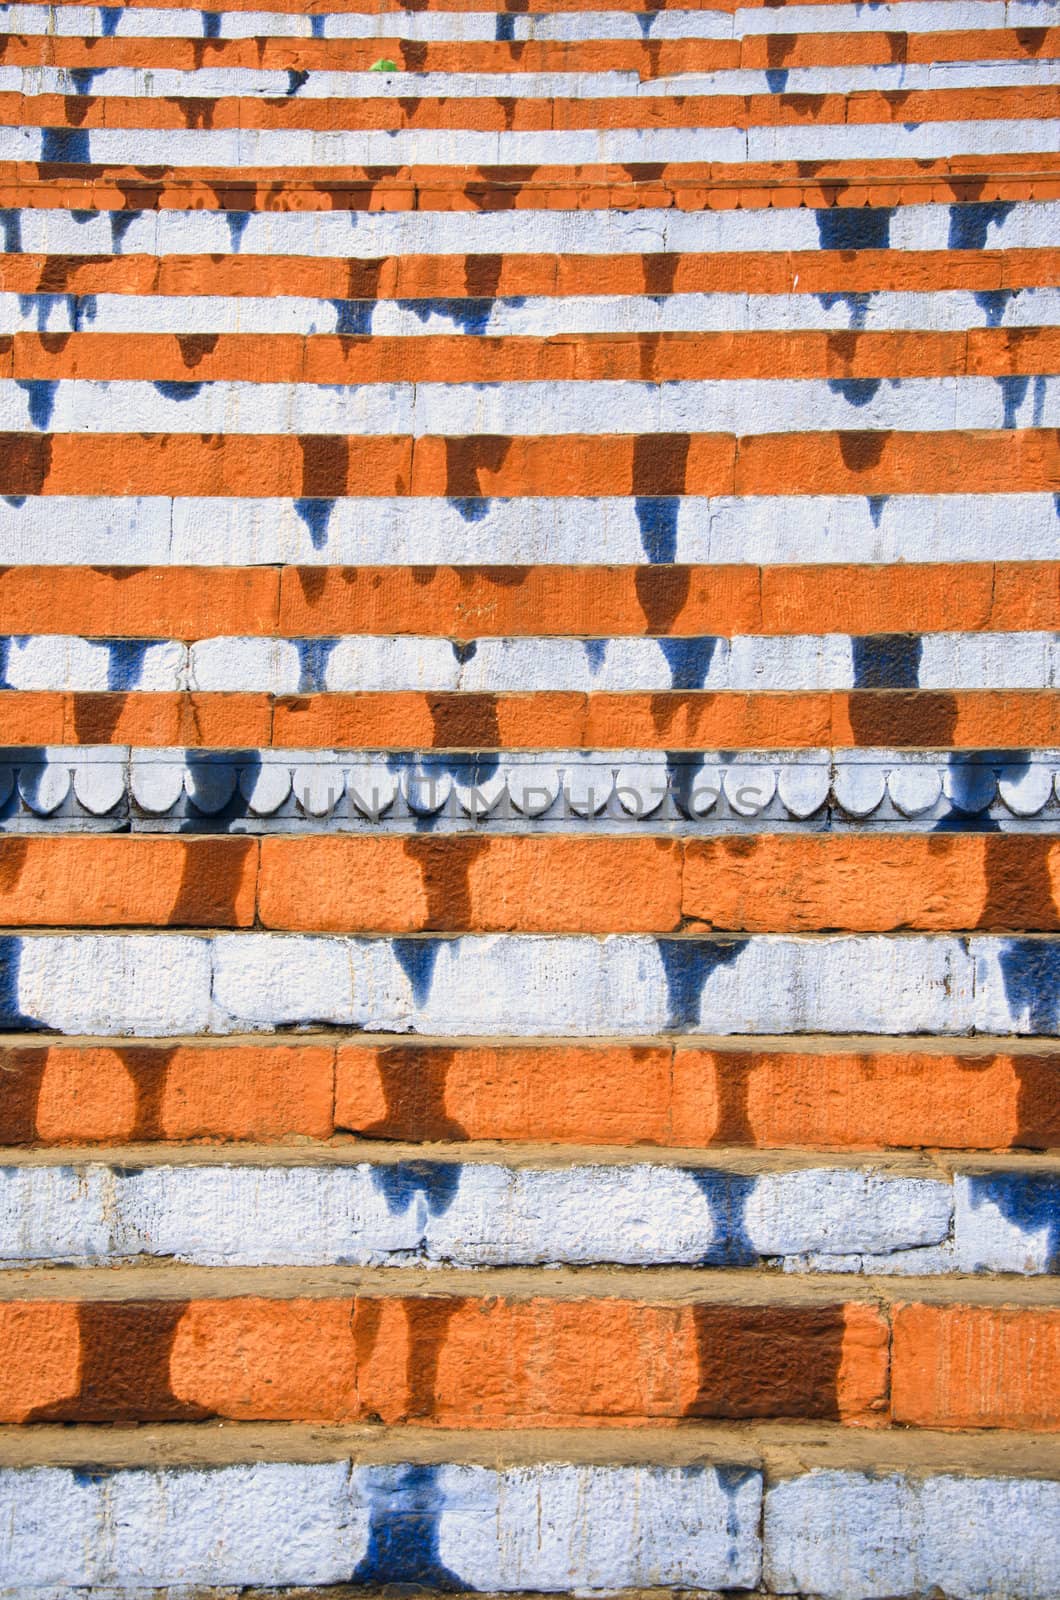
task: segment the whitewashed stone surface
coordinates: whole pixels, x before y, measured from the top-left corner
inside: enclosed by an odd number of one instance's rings
[[[499,1471],[474,1467],[360,1467],[343,1461],[319,1465],[273,1463],[215,1469],[78,1472],[56,1469],[0,1471],[0,1583],[32,1596],[50,1585],[306,1584],[353,1581],[379,1586],[375,1541],[390,1540],[386,1572],[419,1586],[436,1584],[442,1568],[464,1589],[561,1591],[678,1585],[696,1588],[752,1587],[759,1576],[761,1478],[743,1469],[539,1466]]]
[[[922,1479],[894,1475],[876,1478],[856,1472],[817,1471],[783,1481],[766,1492],[764,1531],[764,1581],[770,1593],[820,1596],[820,1600],[881,1600],[901,1596],[943,1596],[951,1600],[1052,1600],[1060,1590],[1060,1546],[1054,1536],[1060,1511],[1060,1482],[944,1476]]]
[[[755,1176],[654,1164],[512,1168],[488,1163],[429,1162],[344,1165],[151,1165],[127,1172],[101,1163],[0,1168],[0,1262],[89,1264],[152,1257],[205,1265],[436,1265],[467,1266],[606,1263],[743,1265],[772,1261],[804,1270],[863,1270],[861,1253],[872,1243],[871,1263],[922,1258],[928,1271],[934,1249],[945,1249],[952,1225],[953,1189],[946,1181],[889,1175],[869,1168],[821,1168]],[[825,1240],[831,1253],[814,1255]]]

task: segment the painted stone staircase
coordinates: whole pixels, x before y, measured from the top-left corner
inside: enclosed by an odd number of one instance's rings
[[[1055,1600],[1060,1591],[1060,1163],[1060,289],[1060,7],[1052,0],[705,0],[644,10],[625,0],[525,0],[488,12],[465,0],[337,0],[75,6],[4,5],[0,57],[0,1265],[0,1595],[36,1600],[281,1591],[694,1591],[855,1599]]]

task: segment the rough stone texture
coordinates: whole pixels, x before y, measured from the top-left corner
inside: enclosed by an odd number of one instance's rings
[[[508,935],[376,940],[248,933],[197,939],[178,935],[48,935],[3,941],[8,988],[0,1003],[8,1027],[111,1036],[258,1032],[313,1024],[440,1035],[635,1036],[663,1032],[715,1034],[912,1033],[1018,1035],[1039,1033],[1060,1014],[1056,942],[1024,938],[918,936],[896,939],[879,936],[804,938],[763,935],[712,940]]]
[[[1050,916],[1034,882],[1047,868],[1051,849],[1042,844],[1042,860],[1018,870],[1004,864],[1029,846],[999,846],[966,830],[1036,831],[1060,817],[1060,759],[1055,751],[934,753],[903,749],[796,749],[784,751],[575,750],[499,754],[271,749],[246,750],[54,747],[0,751],[0,795],[11,801],[4,831],[15,834],[126,831],[341,833],[416,832],[430,817],[432,832],[525,833],[740,834],[792,873],[791,891],[810,895],[817,846],[804,838],[785,846],[764,836],[778,832],[887,833],[888,845],[836,844],[831,896],[840,892],[841,861],[861,862],[883,896],[877,916],[897,915],[900,892],[925,897],[921,918],[947,909],[956,922],[975,926],[986,904],[996,918],[1009,907],[1003,899],[972,907],[958,897],[975,886],[949,870],[952,854],[974,860],[973,878],[1022,877],[1035,917]],[[701,916],[706,908],[708,848],[688,849],[690,915]],[[728,846],[736,859],[710,883],[719,894],[746,868],[747,846]],[[928,845],[904,836],[920,832],[953,834]],[[688,641],[694,657],[702,657],[712,640]],[[321,847],[300,836],[307,861]],[[461,739],[475,730],[460,724]]]
[[[47,1468],[0,1474],[7,1532],[0,1554],[0,1580],[30,1595],[52,1585],[296,1584],[397,1581],[459,1589],[560,1591],[666,1585],[700,1588],[753,1586],[759,1574],[761,1479],[746,1469],[618,1469],[547,1466],[499,1473],[470,1467],[357,1468],[342,1462],[331,1465],[264,1464],[216,1470],[82,1474]]]
[[[908,1252],[939,1244],[951,1235],[953,1200],[949,1183],[855,1168],[806,1170],[756,1176],[660,1165],[574,1166],[548,1170],[423,1162],[348,1166],[151,1166],[130,1174],[100,1165],[0,1169],[0,1209],[6,1262],[57,1261],[80,1263],[155,1257],[209,1265],[411,1265],[423,1262],[459,1266],[609,1263],[643,1266],[663,1264],[743,1265],[821,1250],[836,1258]]]
[[[0,83],[0,1600],[89,1600],[413,1592],[791,1594],[802,1600],[1056,1600],[1060,1417],[1052,1275],[1060,1269],[1060,545],[1057,18],[1048,0],[746,1],[645,9],[639,0],[512,0],[497,14],[451,0],[283,9],[288,0],[142,0],[98,6],[7,6]]]
[[[814,1472],[774,1486],[766,1495],[764,1577],[769,1593],[821,1595],[822,1600],[869,1600],[937,1593],[959,1600],[1002,1600],[1013,1594],[1044,1600],[1056,1592],[1060,1577],[1056,1546],[1050,1530],[1060,1506],[1060,1489],[1056,1483],[945,1477],[918,1480],[895,1475],[876,1479],[852,1472]]]

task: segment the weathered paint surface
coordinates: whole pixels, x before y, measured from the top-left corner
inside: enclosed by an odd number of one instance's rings
[[[100,1165],[0,1169],[1,1227],[7,1261],[105,1262],[156,1256],[203,1264],[531,1265],[549,1262],[579,1263],[744,1265],[816,1251],[845,1257],[917,1250],[948,1241],[953,1225],[953,1193],[949,1183],[856,1169],[810,1170],[752,1177],[714,1170],[650,1165],[571,1167],[547,1171],[430,1161],[353,1167],[149,1167],[130,1175]],[[975,1242],[957,1239],[961,1257],[974,1271]],[[1042,1212],[1056,1197],[1041,1194]]]
[[[914,1479],[896,1475],[879,1478],[844,1472],[814,1472],[775,1486],[767,1493],[765,1516],[765,1581],[769,1591],[783,1594],[809,1592],[833,1600],[846,1600],[855,1593],[867,1600],[935,1592],[954,1597],[994,1600],[1013,1594],[1047,1600],[1060,1581],[1055,1542],[1048,1531],[1060,1508],[1060,1491],[1055,1483],[949,1477]]]
[[[652,1589],[870,1600],[1056,1600],[1060,1319],[1046,1296],[1060,1262],[1060,592],[1059,22],[1054,0],[674,0],[514,0],[499,13],[467,0],[225,0],[142,0],[99,6],[6,6],[0,68],[0,1595],[41,1600],[314,1588],[578,1594]]]
[[[704,1588],[754,1585],[761,1565],[758,1521],[762,1489],[758,1474],[740,1469],[590,1469],[556,1466],[501,1472],[460,1466],[367,1468],[342,1463],[308,1466],[269,1464],[213,1471],[78,1473],[57,1470],[5,1471],[0,1478],[8,1534],[0,1558],[2,1580],[31,1592],[46,1585],[287,1584],[400,1581],[428,1587],[515,1590],[611,1589],[657,1584]],[[142,1540],[145,1525],[157,1530],[149,1545]]]
[[[892,835],[887,847],[854,845],[871,876],[945,876],[947,851],[963,852],[969,872],[981,878],[989,902],[994,853],[1017,858],[1031,846],[998,846],[986,834],[1052,823],[1060,816],[1060,757],[1055,750],[927,752],[898,749],[809,749],[765,752],[636,750],[528,751],[503,755],[430,751],[140,749],[110,745],[0,750],[0,791],[8,802],[7,832],[157,831],[178,825],[183,832],[421,831],[536,832],[744,833],[749,841],[729,847],[730,873],[753,877],[747,852],[769,849],[760,835],[776,831],[883,830]],[[935,838],[929,846],[893,836],[918,832],[976,835],[960,840]],[[308,640],[303,652],[310,665],[328,653],[331,641]],[[439,857],[475,854],[471,846],[439,845]],[[509,848],[528,857],[545,847],[528,840]],[[314,847],[304,841],[287,861],[311,860]],[[813,859],[812,845],[791,844],[791,858]],[[83,861],[107,857],[105,847],[84,845]],[[955,909],[939,926],[968,925]],[[1018,884],[1033,894],[1032,873],[1022,873]],[[391,850],[390,881],[400,870],[396,850]],[[284,873],[276,892],[297,892]],[[9,887],[20,893],[26,862]],[[1047,872],[1054,845],[1041,848]],[[44,861],[48,851],[37,849],[28,859]]]
[[[1052,1031],[1060,1004],[1058,942],[1047,938],[912,936],[651,938],[617,934],[604,938],[522,935],[365,939],[248,933],[198,937],[183,935],[42,935],[8,938],[1,949],[8,981],[1,1016],[7,1028],[112,1036],[227,1034],[296,1027],[337,1026],[380,1032],[492,1036],[501,1032],[564,1037],[668,1033],[733,1034],[873,1033],[1020,1036]]]

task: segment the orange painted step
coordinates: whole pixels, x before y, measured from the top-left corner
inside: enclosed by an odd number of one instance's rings
[[[575,637],[776,635],[836,632],[854,634],[1060,630],[1060,562],[982,562],[865,566],[415,567],[149,568],[10,567],[0,572],[0,633],[198,639],[216,636],[332,636],[345,634],[426,635],[458,639],[539,635],[546,617],[549,635]]]
[[[932,33],[883,32],[749,35],[739,39],[616,40],[491,42],[410,41],[396,35],[361,39],[248,38],[244,39],[118,38],[83,39],[48,35],[8,35],[0,39],[0,63],[19,66],[166,68],[185,71],[210,67],[226,69],[364,71],[383,56],[409,72],[636,72],[643,78],[741,68],[759,70],[822,66],[853,66],[956,61],[1051,59],[1060,54],[1060,28],[954,30]]]
[[[881,430],[753,435],[695,434],[424,437],[150,434],[0,434],[0,494],[180,495],[193,483],[198,495],[303,496],[333,498],[345,495],[443,495],[449,498],[484,496],[707,495],[1018,493],[1060,489],[1060,440],[1054,430],[899,432]]]
[[[72,163],[0,162],[0,204],[6,207],[56,207],[93,210],[211,209],[220,210],[442,210],[447,211],[643,209],[746,209],[976,202],[1046,200],[1060,196],[1060,160],[1049,152],[911,160],[817,161],[811,178],[802,162],[627,164],[622,165],[482,166],[471,179],[467,167],[346,168],[158,167],[106,166]],[[101,45],[139,41],[100,40]]]
[[[264,927],[304,931],[408,931],[673,932],[679,929],[753,932],[949,930],[1060,931],[1060,841],[1045,835],[824,835],[764,834],[720,839],[424,836],[266,838],[262,841],[257,913]],[[20,921],[0,899],[0,917]]]
[[[686,692],[581,694],[576,692],[474,693],[365,692],[360,694],[332,693],[274,699],[265,694],[237,693],[3,691],[0,695],[0,745],[15,746],[118,743],[148,747],[317,749],[661,749],[876,747],[968,749],[1047,748],[1060,743],[1060,696],[1054,691],[962,691],[877,690],[846,692]]]
[[[330,1045],[270,1041],[262,1044],[228,1043],[216,1049],[150,1042],[109,1046],[56,1044],[0,1046],[3,1093],[0,1097],[0,1146],[35,1142],[63,1144],[146,1142],[161,1140],[237,1140],[259,1142],[331,1137],[333,1131],[335,1049]]]
[[[623,1300],[482,1299],[439,1294],[428,1298],[166,1300],[118,1302],[8,1302],[0,1307],[0,1339],[7,1354],[0,1377],[0,1419],[7,1422],[235,1419],[332,1423],[364,1420],[473,1428],[661,1425],[696,1418],[789,1417],[876,1425],[887,1418],[889,1328],[882,1314],[869,1304],[733,1306],[721,1304],[659,1305]]]
[[[594,97],[583,99],[478,96],[346,98],[294,99],[236,96],[156,97],[0,93],[0,126],[24,126],[144,129],[307,129],[315,131],[433,129],[511,132],[664,127],[680,128],[923,123],[941,121],[1054,119],[1060,112],[1060,88],[1044,85],[908,91],[868,91],[822,95],[782,94]]]
[[[249,838],[152,836],[82,836],[34,837],[0,836],[0,923],[9,927],[29,926],[237,928],[253,926],[258,885],[258,840]]]
[[[816,332],[690,333],[470,337],[463,335],[392,336],[241,334],[115,334],[78,332],[58,337],[42,332],[0,337],[0,376],[26,380],[84,379],[195,382],[218,380],[270,383],[352,384],[403,381],[444,383],[570,380],[630,380],[637,381],[892,378],[1021,375],[1060,371],[1060,328],[1023,328],[951,332]]]
[[[1040,932],[1060,930],[1060,840],[1044,834],[893,835],[767,834],[722,838],[427,835],[356,837],[181,838],[172,836],[0,837],[0,926],[249,928],[323,932],[519,931],[592,933],[701,931],[770,932],[949,930]]]
[[[457,1047],[416,1043],[340,1045],[336,1065],[335,1127],[375,1138],[401,1140],[548,1140],[568,1144],[646,1144],[692,1148],[717,1144],[771,1148],[796,1145],[853,1149],[938,1147],[965,1148],[1050,1147],[1060,1143],[1060,1045],[1041,1054],[968,1055],[903,1048],[780,1050],[735,1047],[528,1045]]]
[[[894,1314],[892,1369],[894,1421],[915,1426],[968,1429],[998,1427],[1040,1431],[1060,1429],[1060,1309],[912,1304],[897,1307]]]
[[[129,743],[146,747],[240,748],[269,746],[272,737],[273,703],[266,694],[138,693],[77,693],[34,691],[0,693],[0,743],[16,746]]]
[[[209,1140],[275,1142],[350,1133],[372,1140],[456,1142],[506,1140],[563,1145],[802,1147],[843,1150],[930,1148],[985,1150],[1060,1147],[1060,1046],[1043,1041],[1035,1052],[963,1052],[896,1045],[786,1049],[762,1047],[523,1043],[465,1046],[407,1041],[330,1043],[273,1039],[182,1044],[152,1041],[105,1045],[32,1041],[0,1046],[0,1146]]]
[[[880,290],[929,292],[963,288],[974,290],[1030,287],[1055,282],[1060,273],[1060,250],[1008,248],[994,251],[892,251],[888,250],[629,254],[620,256],[548,255],[403,255],[370,259],[248,255],[84,256],[16,254],[0,257],[0,287],[6,291],[255,296],[282,294],[326,298],[407,298],[689,293],[838,293]]]

